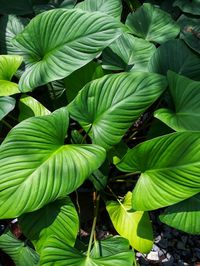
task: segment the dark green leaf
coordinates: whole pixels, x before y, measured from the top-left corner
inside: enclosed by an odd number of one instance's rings
[[[174,2],[174,6],[178,6],[182,11],[186,13],[190,13],[194,15],[200,15],[200,1],[198,0],[177,0]]]
[[[15,105],[15,101],[16,102],[14,98],[10,97],[0,97],[0,120],[4,117],[10,112],[14,109]]]

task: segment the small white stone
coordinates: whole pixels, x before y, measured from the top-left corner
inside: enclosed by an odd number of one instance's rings
[[[152,251],[147,255],[147,259],[151,261],[159,261],[159,257],[158,252]]]

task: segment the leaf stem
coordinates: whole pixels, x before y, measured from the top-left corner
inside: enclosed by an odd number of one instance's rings
[[[6,125],[9,129],[12,129],[13,128],[7,121],[3,120],[1,120],[2,123]]]
[[[88,130],[84,136],[81,142],[82,145],[83,143],[86,139],[92,127],[92,126],[91,124]]]
[[[91,256],[90,255],[90,252],[92,247],[93,239],[94,237],[96,240],[96,233],[95,231],[97,219],[99,207],[100,194],[97,195],[97,192],[95,192],[93,193],[94,207],[94,217],[91,231],[89,243],[87,253],[87,257]]]

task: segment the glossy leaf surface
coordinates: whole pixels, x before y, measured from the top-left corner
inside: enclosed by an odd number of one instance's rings
[[[140,38],[138,38],[126,33],[124,33],[107,48],[103,51],[103,68],[111,70],[123,70],[129,72],[127,71],[136,70],[146,70],[149,61],[154,52],[155,52],[156,48],[154,45]]]
[[[168,70],[171,70],[177,73],[185,76],[195,80],[200,80],[200,57],[192,52],[182,40],[171,40],[161,45],[156,51],[151,58],[149,64],[149,70],[150,72],[154,72],[166,75]]]
[[[181,133],[174,133],[150,140],[138,145],[127,153],[118,165],[118,168],[123,171],[141,173],[140,177],[133,191],[132,202],[133,209],[140,210],[152,210],[177,203],[190,197],[196,194],[200,191],[200,132],[183,132]]]
[[[85,11],[70,9],[72,10],[58,9],[45,12],[33,18],[24,31],[15,38],[15,45],[20,49],[27,67],[25,72],[21,77],[19,85],[21,91],[29,91],[36,87],[47,83],[56,80],[66,77],[74,71],[85,65],[98,55],[104,48],[121,35],[121,31],[119,28],[119,23],[117,22],[111,17],[98,12],[94,12],[90,13]],[[45,30],[48,26],[48,31]]]
[[[200,131],[200,82],[189,79],[183,76],[181,76],[175,73],[170,71],[168,75],[169,88],[173,103],[175,109],[164,108],[157,110],[154,114],[155,117],[159,119],[170,127],[176,131]]]
[[[177,0],[174,2],[174,6],[178,6],[183,12],[188,13],[195,15],[200,15],[200,1],[198,0],[191,0],[193,1],[187,0]]]
[[[177,23],[173,20],[169,14],[162,10],[150,4],[146,3],[145,3],[133,13],[128,15],[126,22],[126,24],[129,28],[133,34],[146,40],[159,43],[163,43],[171,39],[174,39],[178,34],[180,30],[180,28]]]
[[[119,142],[132,123],[134,123],[139,116],[160,96],[167,86],[165,78],[163,76],[146,73],[134,72],[136,73],[124,73],[108,75],[100,79],[95,80],[88,84],[82,89],[74,100],[69,106],[69,110],[73,119],[77,120],[89,134],[91,136],[93,143],[100,145],[105,148],[108,149]]]
[[[153,243],[153,234],[152,227],[150,222],[149,217],[147,212],[139,211],[131,212],[132,206],[131,200],[132,198],[132,193],[128,192],[122,202],[112,201],[107,201],[106,208],[108,212],[112,222],[117,232],[123,237],[128,239],[131,246],[135,249],[142,253],[147,253],[151,250]]]
[[[28,266],[26,265],[34,266],[39,265],[39,256],[33,249],[28,246],[23,242],[19,240],[9,231],[0,236],[0,249],[2,250],[11,257],[14,262],[16,266]]]
[[[48,109],[45,108],[42,104],[32,97],[30,96],[24,95],[20,98],[19,105],[20,113],[19,117],[19,121],[22,121],[30,117],[34,116],[38,116],[47,115],[51,113]]]
[[[34,212],[28,213],[19,218],[20,227],[27,238],[32,241],[38,252],[41,253],[44,245],[48,238],[53,235],[66,242],[68,245],[73,246],[75,242],[78,233],[79,227],[79,222],[78,215],[74,206],[69,197],[61,200],[55,201]]]
[[[104,257],[94,258],[85,255],[81,253],[77,250],[67,245],[62,241],[58,239],[51,237],[53,238],[49,239],[44,248],[41,255],[41,262],[40,262],[42,266],[49,266],[53,264],[51,263],[56,263],[56,265],[61,266],[109,266],[113,264],[120,266],[132,266],[134,257],[133,256],[133,252],[131,251],[121,252],[114,255]]]
[[[168,225],[183,231],[190,234],[200,234],[200,225],[198,222],[200,218],[200,194],[198,194],[188,199],[176,204],[169,207],[168,207],[162,215],[160,215],[160,220]]]
[[[98,11],[112,16],[120,20],[122,9],[122,5],[121,0],[84,0],[76,5],[77,8],[88,11]]]
[[[15,101],[16,102],[14,98],[10,97],[0,97],[0,120],[4,117],[10,112],[14,109],[15,105]]]
[[[0,173],[0,191],[1,195],[0,202],[1,207],[0,214],[0,218],[10,218],[18,216],[26,212],[30,212],[38,209],[58,198],[64,197],[79,187],[89,175],[101,165],[105,158],[105,152],[103,148],[95,145],[64,145],[64,141],[68,126],[68,113],[66,108],[61,108],[50,115],[30,118],[23,121],[10,131],[0,148],[0,162],[1,166]]]

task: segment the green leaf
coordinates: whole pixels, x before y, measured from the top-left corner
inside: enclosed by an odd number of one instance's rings
[[[28,23],[30,19],[14,16],[16,15],[4,15],[0,20],[0,50],[2,54],[18,54],[21,52],[13,46],[12,40],[16,35],[23,31],[23,30]]]
[[[14,109],[15,105],[16,102],[14,98],[10,97],[0,97],[0,119],[1,121],[3,117],[4,117],[10,112]]]
[[[90,256],[93,258],[105,257],[117,254],[122,252],[126,252],[129,251],[129,244],[128,240],[122,237],[118,236],[113,236],[115,237],[107,237],[106,239],[100,240],[94,242],[94,245],[91,251]]]
[[[39,257],[37,253],[23,242],[19,240],[9,231],[0,236],[0,249],[2,250],[11,257],[14,262],[16,266],[25,266],[29,265],[30,266],[34,266],[39,265]]]
[[[191,18],[184,15],[182,15],[178,20],[178,22],[181,28],[181,31],[180,38],[183,39],[188,46],[198,53],[200,53],[200,19],[195,18]]]
[[[52,238],[48,240],[41,254],[41,260],[40,262],[41,266],[49,266],[53,264],[54,263],[59,266],[109,266],[113,264],[117,265],[118,266],[132,266],[134,257],[133,255],[133,251],[131,251],[121,252],[114,255],[104,257],[94,258],[85,255],[81,253],[77,250],[67,245],[62,241],[54,237],[54,239],[52,236]]]
[[[110,15],[120,20],[121,16],[122,9],[122,5],[121,0],[84,0],[76,5],[76,8],[80,8],[80,9],[92,12],[97,11]]]
[[[167,108],[163,108],[155,111],[154,116],[159,119],[170,127],[176,131],[200,131],[200,104],[199,106],[200,98],[200,82],[189,79],[183,76],[181,76],[173,72],[169,71],[168,76],[169,88],[172,99],[174,106],[174,110]]]
[[[147,212],[139,211],[130,211],[132,208],[131,200],[132,198],[132,193],[128,192],[125,197],[123,201],[108,201],[106,204],[106,208],[108,212],[112,222],[117,232],[123,237],[129,240],[130,245],[135,249],[142,253],[148,253],[152,249],[153,241],[153,233],[151,223]]]
[[[31,240],[35,247],[40,254],[44,245],[48,238],[53,235],[62,240],[66,242],[68,245],[73,246],[75,243],[79,228],[79,222],[78,215],[74,206],[69,197],[61,200],[55,201],[34,212],[29,213],[22,215],[19,219],[19,223],[24,235],[30,240]]]
[[[103,68],[111,70],[120,70],[129,71],[137,69],[138,70],[146,70],[148,63],[148,62],[155,51],[156,47],[152,44],[140,38],[138,38],[126,33],[124,33],[107,48],[103,51]]]
[[[16,0],[1,0],[0,11],[1,14],[13,14],[22,15],[29,14],[33,13],[33,5],[36,4],[43,4],[48,3],[48,0],[18,0],[16,4]]]
[[[168,70],[171,70],[179,74],[181,74],[195,80],[200,80],[200,60],[199,56],[193,53],[192,52],[182,40],[172,40],[165,43],[158,48],[151,58],[149,64],[149,71],[166,75]]]
[[[161,221],[166,224],[175,228],[183,231],[190,234],[200,234],[200,225],[198,221],[199,221],[200,217],[200,194],[198,194],[190,198],[167,208],[163,214],[159,216]]]
[[[198,0],[177,0],[174,2],[174,6],[178,6],[183,12],[187,13],[191,13],[193,15],[200,15],[200,1]]]
[[[118,143],[131,125],[162,93],[166,87],[166,81],[163,76],[146,73],[134,72],[136,73],[124,73],[107,75],[86,85],[79,93],[72,103],[68,107],[71,114],[72,118],[79,122],[87,132],[89,129],[89,135],[91,136],[93,143],[97,144],[107,149]]]
[[[42,104],[32,97],[31,96],[23,95],[20,99],[19,104],[19,108],[20,112],[19,117],[19,121],[22,121],[30,117],[34,116],[38,116],[47,115],[51,113],[48,109],[45,108]]]
[[[92,61],[91,62],[79,69],[75,71],[70,75],[64,79],[64,84],[66,88],[67,99],[69,103],[70,102],[71,102],[82,88],[84,87],[84,85],[88,83],[88,82],[101,77],[105,75],[104,74],[102,67],[98,64]]]
[[[68,113],[66,108],[62,108],[49,115],[45,116],[33,117],[25,120],[12,129],[7,136],[0,147],[0,162],[1,166],[0,171],[0,215],[1,219],[6,218],[10,218],[19,216],[24,213],[34,211],[55,200],[55,199],[64,197],[68,194],[77,189],[92,172],[101,166],[105,158],[105,150],[99,146],[93,145],[76,145],[70,144],[64,145],[64,141],[68,126]]]
[[[7,96],[18,93],[20,92],[18,88],[18,84],[15,83],[10,81],[18,68],[21,64],[23,59],[21,56],[15,55],[0,55],[0,96]]]
[[[76,70],[88,63],[93,59],[108,45],[121,35],[120,25],[121,24],[111,17],[98,12],[89,13],[89,12],[78,10],[57,9],[45,12],[33,18],[24,31],[15,38],[14,43],[18,49],[20,49],[26,64],[26,70],[19,81],[20,90],[24,92],[29,91],[38,86],[66,77]],[[48,26],[48,31],[46,30]]]
[[[133,191],[132,202],[133,209],[138,210],[152,210],[174,204],[186,199],[200,192],[200,132],[183,132],[181,133],[174,133],[150,140],[138,145],[127,153],[118,165],[118,168],[123,171],[138,173],[141,173],[140,177]]]
[[[133,13],[128,15],[126,22],[126,24],[129,28],[132,33],[137,36],[147,40],[148,41],[156,42],[161,44],[171,39],[173,39],[178,35],[180,31],[180,27],[178,25],[171,17],[168,13],[150,4],[146,3],[145,3]]]

